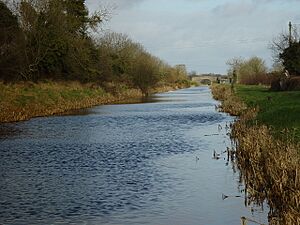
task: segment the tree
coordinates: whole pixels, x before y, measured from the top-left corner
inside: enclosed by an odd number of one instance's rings
[[[157,60],[147,53],[141,53],[139,57],[137,59],[135,67],[133,70],[133,75],[132,73],[133,79],[133,83],[134,81],[135,86],[139,88],[145,96],[148,96],[150,92],[150,89],[154,87],[158,82],[160,80],[159,75]]]
[[[267,68],[264,60],[258,57],[251,57],[250,59],[246,60],[245,60],[241,58],[234,58],[228,61],[227,63],[230,67],[228,71],[228,75],[232,77],[234,73],[236,75],[237,83],[250,84],[258,84],[264,80],[268,69]]]
[[[89,31],[96,28],[109,14],[107,10],[96,12],[90,17],[84,0],[14,0],[4,3],[0,0],[0,52],[1,56],[0,63],[0,78],[10,80],[28,80],[37,82],[42,79],[77,80],[84,82],[96,82],[108,87],[121,84],[130,87],[137,87],[147,96],[151,89],[160,82],[162,85],[170,83],[177,86],[182,86],[187,79],[186,69],[184,65],[172,67],[156,57],[145,51],[142,45],[131,40],[127,35],[115,33],[106,33],[97,42]],[[9,7],[14,9],[13,14],[7,6],[9,2],[17,2]]]
[[[88,11],[84,4],[85,0],[42,0],[38,1],[32,0],[23,0],[19,5],[20,24],[24,34],[26,42],[25,53],[25,57],[26,64],[20,73],[24,80],[32,80],[36,81],[42,78],[63,79],[78,79],[82,81],[87,81],[99,76],[98,68],[97,61],[98,56],[95,44],[86,31],[91,27],[95,26],[102,21],[102,15],[96,13],[91,17],[88,16]]]
[[[24,56],[22,51],[24,43],[24,37],[19,25],[17,17],[11,11],[1,0],[0,2],[0,79],[3,79],[5,81],[11,81],[19,79],[18,75],[21,67],[23,63],[23,58]]]
[[[237,57],[233,58],[227,61],[226,63],[229,67],[228,71],[227,72],[229,76],[232,76],[234,72],[235,70],[235,72],[240,70],[241,65],[244,63],[244,59],[243,59],[240,57]]]
[[[88,10],[85,5],[85,0],[64,0],[62,1],[63,7],[63,9],[66,13],[66,20],[68,24],[68,31],[72,33],[77,33],[81,35],[86,35],[89,20],[88,15]]]
[[[272,51],[275,64],[279,65],[280,66],[278,67],[283,66],[286,71],[287,69],[289,73],[293,75],[299,75],[299,49],[300,37],[299,32],[295,26],[293,30],[292,28],[290,34],[284,33],[279,34],[276,38],[274,38],[270,46],[270,48]]]
[[[294,42],[290,44],[290,46],[285,49],[284,49],[282,53],[280,53],[280,59],[282,59],[285,69],[292,75],[300,76],[300,42]]]

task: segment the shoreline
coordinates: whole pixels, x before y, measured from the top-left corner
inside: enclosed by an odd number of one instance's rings
[[[259,205],[263,205],[266,200],[270,208],[269,217],[269,222],[271,225],[284,224],[290,225],[295,224],[300,224],[300,213],[298,209],[300,208],[300,158],[298,150],[300,147],[299,143],[293,142],[293,138],[288,135],[283,139],[278,139],[272,135],[272,129],[264,124],[259,124],[256,122],[257,114],[259,109],[247,106],[236,94],[232,92],[229,86],[216,85],[211,88],[215,99],[221,101],[221,110],[230,114],[239,116],[232,126],[231,137],[233,144],[233,149],[237,165],[241,174],[241,178],[244,182],[246,187],[245,194],[247,203],[253,203]]]
[[[93,84],[81,84],[78,82],[42,82],[37,84],[30,82],[25,82],[23,83],[7,85],[0,83],[0,124],[24,121],[37,117],[44,117],[58,115],[66,115],[77,110],[89,108],[94,106],[110,104],[142,98],[143,96],[140,90],[121,86],[112,87],[114,93],[106,92],[103,88]],[[160,86],[162,87],[155,88],[152,93],[166,92],[171,90],[175,90],[184,87]]]

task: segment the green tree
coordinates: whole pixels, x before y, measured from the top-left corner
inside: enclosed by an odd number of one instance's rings
[[[68,24],[68,28],[69,32],[74,33],[78,33],[82,35],[86,35],[86,33],[88,26],[89,19],[88,16],[88,10],[85,5],[85,0],[64,0],[62,1],[64,8],[63,6],[65,13],[66,11],[66,20]]]
[[[19,26],[17,16],[13,15],[12,11],[3,3],[5,2],[0,1],[0,79],[3,79],[5,81],[13,81],[19,79],[18,75],[20,70],[23,63],[23,59],[24,55],[22,50],[24,43],[24,37],[22,32]]]
[[[98,41],[98,49],[101,56],[101,59],[100,63],[102,64],[105,75],[105,80],[111,82],[124,82],[131,86],[132,80],[133,69],[135,68],[137,59],[141,53],[146,52],[141,45],[132,41],[127,35],[111,32],[112,33],[107,33],[101,37]]]
[[[160,80],[157,62],[153,57],[147,53],[142,53],[137,59],[135,68],[133,70],[133,75],[132,73],[134,85],[140,89],[145,96],[148,96],[150,92],[150,89],[154,87],[158,82]]]
[[[27,65],[21,73],[25,80],[37,80],[42,78],[65,79],[77,79],[83,81],[88,81],[99,76],[97,61],[97,53],[95,44],[88,34],[87,29],[92,26],[96,26],[97,22],[101,21],[99,13],[92,17],[88,17],[88,12],[83,0],[79,1],[62,0],[44,0],[37,3],[30,1],[22,1],[19,8],[20,14],[20,19],[26,39],[26,47],[25,52]]]
[[[291,43],[290,46],[283,50],[284,51],[280,54],[280,58],[282,59],[284,67],[288,70],[291,75],[293,75],[300,76],[300,42],[293,42],[295,43]]]

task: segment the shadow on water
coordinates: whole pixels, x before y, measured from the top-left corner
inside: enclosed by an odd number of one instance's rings
[[[15,136],[20,135],[20,134],[22,131],[23,130],[19,129],[18,128],[16,125],[12,124],[0,124],[0,139],[3,139],[11,136]]]
[[[177,99],[171,99],[165,98],[163,95],[165,94],[157,95],[152,95],[145,97],[127,99],[125,100],[114,102],[115,105],[135,104],[139,104],[156,103],[161,102],[180,101]],[[12,123],[8,124],[9,123],[3,123],[5,124],[0,124],[0,139],[6,138],[10,136],[14,136],[19,134],[22,130],[18,129],[16,123]],[[73,115],[80,116],[85,116],[95,112],[92,109],[96,107],[91,107],[93,108],[86,108],[82,109],[70,110],[66,112],[55,115],[56,116],[69,116]]]
[[[116,105],[120,105],[137,104],[158,103],[180,101],[180,99],[168,98],[165,97],[165,94],[155,94],[153,95],[140,97],[138,98],[132,98],[124,100],[117,101],[112,104]],[[90,108],[86,108],[82,109],[70,110],[66,112],[59,114],[61,116],[75,115],[82,116],[87,115],[91,113],[94,113],[93,110],[94,107]],[[171,93],[173,91],[171,91],[167,93]]]

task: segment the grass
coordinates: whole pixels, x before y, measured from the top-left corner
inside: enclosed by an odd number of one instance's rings
[[[273,131],[276,136],[283,133],[288,130],[294,135],[296,140],[300,141],[300,91],[280,92],[275,92],[269,91],[267,87],[262,86],[258,86],[238,85],[236,88],[236,93],[242,100],[248,106],[252,108],[258,108],[258,113],[256,118],[258,123],[267,125],[271,127]]]
[[[300,93],[294,92],[269,92],[266,87],[256,86],[236,86],[236,92],[233,93],[229,85],[214,85],[212,88],[212,93],[215,98],[221,101],[221,110],[239,117],[232,126],[231,136],[235,157],[235,161],[240,171],[241,180],[243,180],[246,188],[245,203],[248,204],[252,203],[262,205],[267,201],[270,209],[268,216],[270,225],[300,225],[300,157],[299,152],[300,146],[300,142],[295,141],[291,135],[285,135],[285,138],[277,138],[274,134],[274,128],[283,127],[287,129],[299,128],[298,124],[299,120],[296,113],[299,108],[298,101]],[[245,102],[247,106],[246,109],[243,104]],[[258,123],[254,122],[258,119]],[[279,129],[276,129],[278,134]]]
[[[117,88],[117,93],[113,94],[107,92],[100,87],[94,84],[82,84],[78,82],[56,82],[49,81],[37,83],[28,82],[13,84],[4,84],[0,81],[0,122],[10,122],[30,119],[30,118],[38,116],[45,116],[62,113],[70,110],[89,107],[96,105],[111,103],[130,98],[140,97],[142,94],[137,89],[121,88],[123,89]]]
[[[143,96],[139,89],[130,88],[124,84],[114,83],[110,83],[106,84],[114,91],[110,91],[94,83],[83,84],[75,81],[70,82],[64,81],[46,81],[37,83],[29,82],[22,82],[14,84],[5,84],[0,81],[0,123],[27,120],[33,117],[42,116],[46,116],[63,113],[76,109],[91,107],[97,105],[126,101],[130,99],[136,99]],[[154,93],[167,91],[177,89],[174,86],[166,84],[162,84],[151,91]]]

